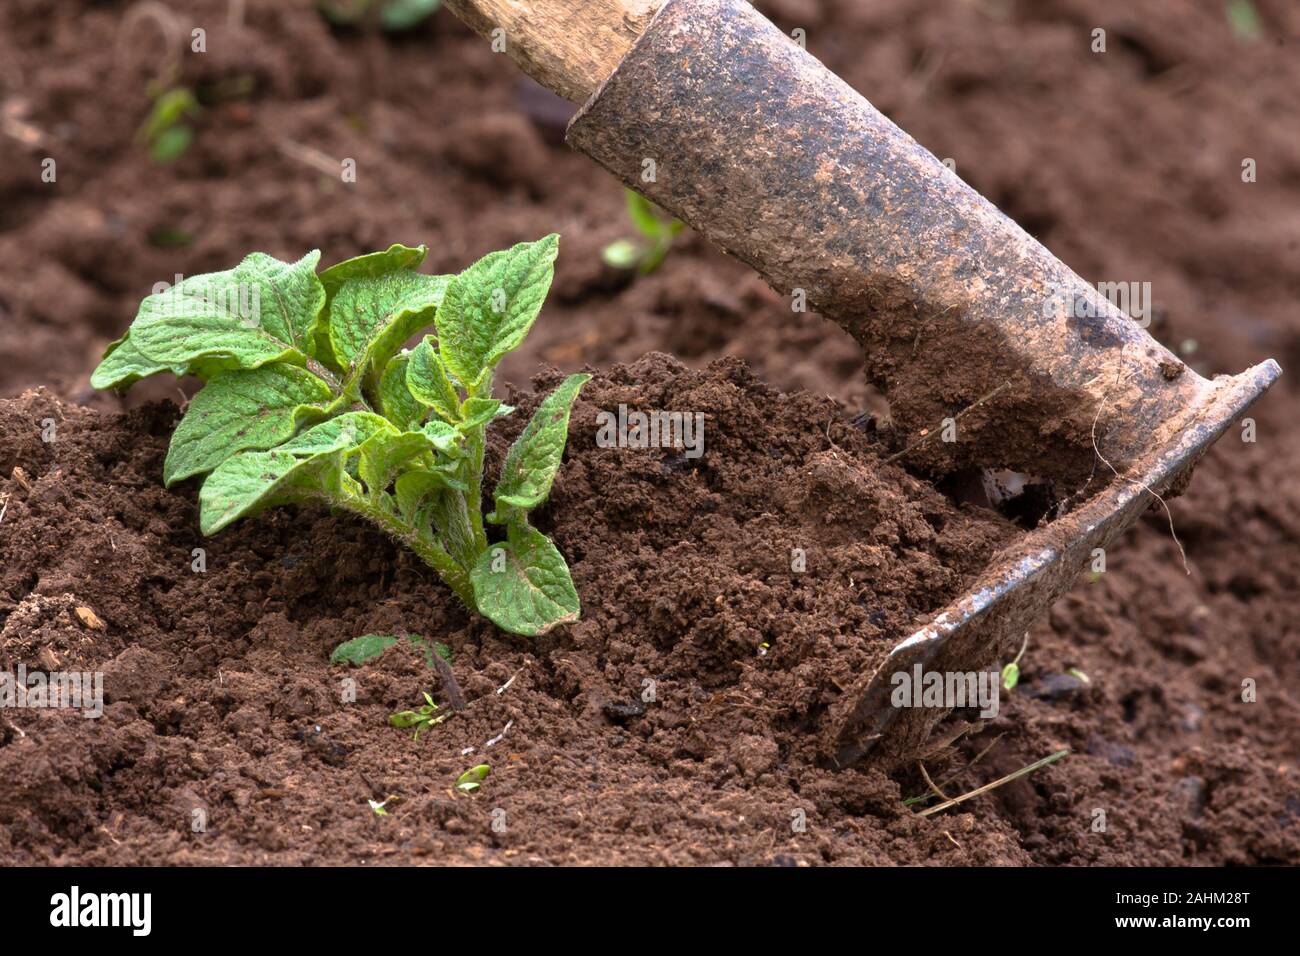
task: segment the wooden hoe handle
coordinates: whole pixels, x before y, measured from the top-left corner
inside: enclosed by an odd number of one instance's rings
[[[616,66],[644,30],[664,0],[447,0],[446,5],[455,15],[483,37],[504,44],[504,51],[519,67],[546,88],[576,103],[585,102]]]

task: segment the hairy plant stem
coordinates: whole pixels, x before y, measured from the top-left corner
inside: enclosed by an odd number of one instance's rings
[[[482,482],[484,470],[486,423],[473,430],[466,438],[467,466],[466,484],[469,490],[466,499],[476,555],[487,550],[488,544],[482,515]],[[492,397],[494,371],[489,370],[482,376],[480,381],[467,388],[467,397]]]
[[[479,428],[467,439],[468,465],[466,481],[469,490],[465,500],[476,553],[480,553],[486,550],[488,545],[482,514],[482,485],[485,451],[485,443],[484,428]]]
[[[442,579],[461,599],[471,611],[477,608],[473,590],[467,571],[432,535],[402,520],[380,506],[357,500],[348,500],[341,505],[345,509],[370,520],[397,541],[409,548],[437,572]],[[331,501],[335,506],[339,505],[339,501]]]

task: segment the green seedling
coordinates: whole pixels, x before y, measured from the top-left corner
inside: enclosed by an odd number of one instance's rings
[[[348,663],[354,666],[358,666],[378,657],[401,639],[393,635],[369,634],[351,640],[339,645],[331,654],[330,663]],[[424,638],[417,635],[406,635],[409,641],[421,647],[424,651],[426,662],[430,668],[435,667],[432,656],[434,652],[448,662],[452,661],[452,652],[448,646],[439,642],[426,642]]]
[[[489,254],[456,276],[417,273],[428,250],[398,245],[337,264],[317,274],[318,250],[291,264],[254,252],[232,270],[193,277],[144,299],[126,336],[110,345],[90,381],[97,388],[123,387],[152,374],[194,375],[205,381],[172,437],[162,475],[167,485],[206,474],[199,494],[200,530],[210,536],[241,518],[284,504],[317,504],[364,517],[423,559],[470,608],[512,633],[531,636],[579,618],[579,601],[566,562],[551,540],[529,523],[528,514],[547,500],[566,445],[570,409],[588,374],[570,375],[541,405],[506,455],[487,516],[481,503],[487,426],[514,410],[491,396],[495,368],[504,356],[520,346],[538,315],[553,277],[558,235]],[[408,353],[402,344],[431,326],[436,329]]]
[[[1027,631],[1022,645],[1014,660],[1003,667],[1001,673],[1001,682],[1004,689],[1009,692],[1017,686],[1020,676],[1019,663],[1027,648],[1029,636]]]
[[[1259,40],[1263,34],[1263,27],[1257,10],[1252,0],[1231,0],[1225,6],[1225,12],[1231,31],[1238,40],[1250,42]]]
[[[137,139],[148,151],[151,158],[155,163],[164,164],[179,158],[191,144],[195,130],[189,121],[198,117],[201,109],[193,93],[187,88],[175,87],[166,90],[155,98],[152,110],[137,133]]]
[[[373,799],[368,799],[368,804],[376,816],[388,816],[389,814],[386,805],[390,803],[400,802],[401,797],[394,795],[390,795],[382,801],[377,801]]]
[[[466,771],[458,777],[455,786],[457,790],[467,793],[477,791],[480,787],[482,781],[486,778],[490,771],[490,767],[485,764],[480,764]]]
[[[1020,674],[1019,667],[1016,662],[1011,662],[1004,666],[1001,672],[1001,678],[1002,684],[1005,690],[1009,691],[1013,690],[1018,683]]]
[[[621,239],[607,245],[602,251],[603,262],[615,268],[631,270],[635,269],[642,275],[649,274],[660,266],[672,246],[674,239],[685,226],[681,221],[664,215],[653,204],[637,193],[629,189],[624,189],[629,217],[640,235],[632,239]]]
[[[442,6],[442,0],[320,0],[319,7],[328,21],[341,26],[358,26],[373,16],[383,30],[398,32],[413,28],[437,11]]]
[[[417,710],[399,712],[390,716],[389,721],[391,726],[405,729],[414,728],[413,740],[417,741],[421,732],[443,722],[451,716],[451,710],[438,715],[439,708],[426,691],[423,695],[426,703]]]

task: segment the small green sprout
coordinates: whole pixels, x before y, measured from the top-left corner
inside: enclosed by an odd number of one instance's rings
[[[415,711],[404,711],[396,713],[390,716],[389,721],[393,727],[405,729],[414,728],[413,740],[417,741],[421,732],[441,723],[450,717],[452,712],[448,711],[441,714],[436,713],[439,709],[426,691],[423,695],[426,703]]]
[[[379,25],[385,31],[399,32],[413,28],[440,8],[443,0],[320,0],[319,8],[328,21],[343,26],[357,26],[372,16],[376,17]]]
[[[1067,673],[1079,680],[1086,685],[1091,685],[1091,680],[1087,674],[1080,669],[1075,667],[1067,669]]]
[[[144,299],[126,336],[111,344],[90,380],[95,388],[122,388],[152,374],[192,375],[205,380],[172,437],[162,474],[167,485],[206,474],[199,495],[201,532],[211,536],[238,519],[284,504],[313,504],[361,515],[423,559],[468,606],[509,632],[534,637],[578,618],[581,606],[567,564],[551,540],[529,523],[528,514],[547,501],[565,449],[571,406],[590,375],[572,374],[544,399],[505,456],[489,513],[484,514],[483,487],[487,427],[514,409],[491,396],[495,369],[502,359],[521,345],[541,310],[553,276],[559,236],[553,235],[486,256],[456,276],[417,273],[428,249],[398,245],[317,271],[318,250],[292,263],[254,252],[232,270],[191,277]],[[402,344],[430,327],[436,330],[408,352]]]
[[[400,638],[394,635],[368,634],[351,640],[337,646],[330,656],[330,663],[348,663],[354,666],[358,666],[378,657],[390,647],[399,642]],[[448,662],[452,661],[452,652],[448,646],[439,642],[427,642],[421,635],[406,635],[410,642],[424,649],[426,662],[430,668],[435,666],[431,655],[435,653]]]
[[[400,801],[401,797],[394,795],[390,795],[382,801],[377,801],[373,799],[368,800],[368,804],[376,816],[389,816],[388,812],[386,808],[387,804]]]
[[[1005,690],[1010,691],[1018,684],[1020,673],[1018,664],[1014,662],[1006,664],[1001,672],[1001,681]]]
[[[629,189],[624,189],[629,216],[640,235],[637,239],[621,239],[607,245],[602,251],[603,261],[616,269],[635,269],[642,275],[651,273],[661,265],[676,237],[685,226],[680,220],[664,216],[653,204],[637,193]]]
[[[1003,667],[1001,674],[1002,687],[1007,691],[1013,690],[1018,683],[1020,676],[1019,662],[1023,656],[1027,647],[1029,636],[1028,632],[1026,632],[1022,645],[1014,660]]]
[[[1263,27],[1257,10],[1252,0],[1230,0],[1225,6],[1225,13],[1232,32],[1237,39],[1242,41],[1251,42],[1259,40],[1263,34]]]
[[[486,778],[490,771],[490,767],[484,763],[468,769],[458,777],[455,786],[457,790],[468,793],[478,790],[482,781]]]
[[[185,87],[174,87],[164,91],[155,98],[152,110],[137,134],[137,140],[146,147],[152,160],[158,164],[168,163],[180,157],[192,142],[194,130],[189,121],[199,116],[202,111],[193,93]]]

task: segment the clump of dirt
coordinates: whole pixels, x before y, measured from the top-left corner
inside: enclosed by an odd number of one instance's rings
[[[42,390],[0,404],[7,510],[0,542],[0,652],[6,666],[104,672],[106,711],[97,721],[66,711],[8,710],[0,756],[0,842],[19,860],[308,862],[416,857],[621,861],[881,860],[885,824],[912,829],[886,778],[868,773],[835,774],[818,766],[818,729],[828,707],[861,671],[875,667],[902,633],[954,596],[1020,530],[991,511],[960,506],[880,457],[879,446],[828,399],[768,389],[734,358],[694,372],[660,353],[593,379],[574,408],[567,462],[539,522],[568,558],[585,609],[580,622],[529,642],[472,618],[418,561],[363,524],[309,510],[275,511],[207,541],[197,536],[194,485],[166,492],[158,479],[175,406],[156,403],[119,416],[67,405]],[[371,631],[414,632],[450,645],[467,708],[417,741],[385,724],[388,714],[417,705],[426,689],[447,707],[450,691],[406,644],[354,672],[328,664],[329,651],[344,640]],[[663,448],[607,447],[598,415],[669,410],[703,415],[702,445]],[[491,443],[490,474],[538,400],[522,392],[510,398],[520,408]],[[870,807],[884,814],[866,838],[831,839],[831,830]],[[494,769],[474,797],[448,792],[458,772],[482,760]],[[68,611],[89,607],[107,626],[93,631]],[[992,836],[971,859],[997,857],[1001,838]],[[366,802],[398,796],[381,819]],[[489,829],[496,810],[509,821],[504,834]],[[536,381],[543,392],[561,380],[551,372]],[[816,822],[791,830],[797,813]]]

